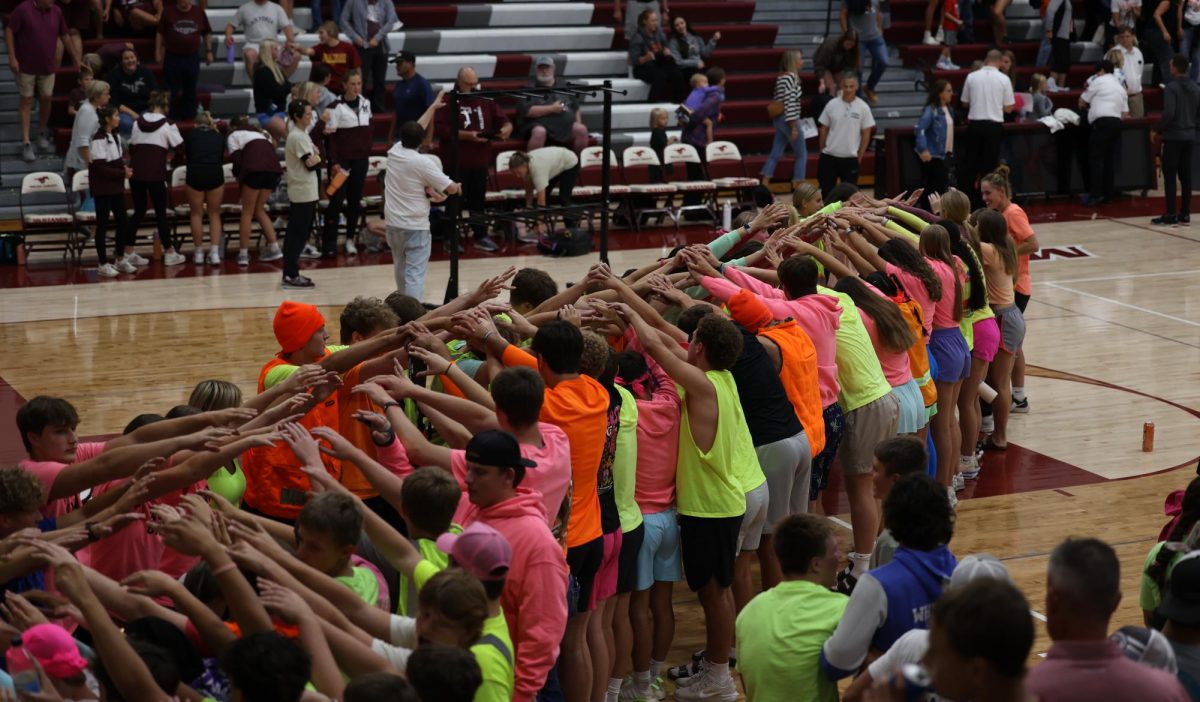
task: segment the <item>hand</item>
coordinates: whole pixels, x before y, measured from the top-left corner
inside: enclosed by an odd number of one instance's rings
[[[302,464],[319,465],[323,464],[320,454],[318,443],[303,426],[293,423],[289,423],[280,428],[280,436],[292,450]]]
[[[483,141],[478,131],[466,131],[462,139],[464,141],[472,142],[476,142]]]
[[[790,141],[795,142],[800,139],[800,131],[798,126],[792,125],[790,132]]]
[[[214,517],[214,512],[211,506],[206,502],[202,496],[192,493],[180,497],[180,503],[191,517],[205,524],[212,524]]]
[[[258,584],[260,591],[259,596],[264,606],[278,619],[290,624],[296,624],[307,618],[311,618],[315,616],[311,608],[305,600],[293,591],[269,580],[260,580]]]
[[[938,193],[930,193],[928,198],[931,212],[936,215],[940,215],[941,211],[941,195]]]
[[[66,569],[72,567],[80,567],[78,562],[70,552],[61,546],[42,540],[34,540],[27,543],[48,566],[57,569]]]
[[[699,60],[697,68],[702,71],[705,67],[703,60]]]
[[[926,150],[920,152],[919,157],[922,162],[927,163],[931,161],[932,157],[930,151]]]
[[[368,47],[371,48],[376,48],[380,42],[376,39],[371,39],[368,43]]]
[[[426,348],[414,345],[409,347],[410,358],[420,361],[425,364],[426,370],[418,374],[418,377],[440,376],[448,374],[454,365],[453,361],[438,354]]]
[[[396,376],[378,376],[365,383],[359,384],[352,389],[352,393],[365,395],[371,402],[378,406],[382,406],[395,400],[403,400],[414,385],[406,378],[400,378]]]
[[[220,440],[233,435],[233,430],[222,427],[209,427],[200,431],[181,437],[184,442],[183,448],[188,450],[199,451],[211,451],[218,450]]]
[[[289,393],[295,393],[322,381],[326,374],[324,368],[316,364],[307,364],[299,367],[287,378],[283,382],[282,390]]]
[[[566,321],[577,328],[581,327],[582,318],[579,309],[572,305],[565,305],[559,309],[557,316],[557,320]]]
[[[301,470],[310,478],[310,493],[317,494],[324,492],[337,492],[349,495],[353,495],[347,488],[336,480],[322,467],[301,466]]]
[[[186,518],[182,518],[160,523],[156,528],[166,545],[186,555],[201,556],[220,547],[219,543],[213,533],[209,524],[205,524],[196,519]]]
[[[210,490],[202,489],[196,493],[209,501],[211,507],[217,512],[226,517],[231,517],[240,510],[224,497]]]
[[[238,541],[227,548],[226,552],[235,562],[239,569],[262,576],[267,575],[276,564],[272,559],[245,541]]]
[[[252,546],[259,551],[273,559],[277,557],[286,557],[290,555],[260,524],[244,524],[232,521],[229,525],[229,532],[234,538],[235,542],[245,542]]]
[[[336,372],[330,371],[323,377],[321,381],[310,388],[310,393],[315,401],[318,403],[322,402],[343,385],[342,379]]]
[[[320,426],[311,430],[313,437],[327,442],[331,445],[327,448],[319,444],[318,445],[320,451],[337,459],[350,461],[353,455],[357,452],[357,448],[347,439],[331,428]]]
[[[364,42],[362,38],[355,38],[354,43],[355,45],[361,48],[364,47]]]
[[[712,40],[717,40],[719,41],[721,39],[722,35],[720,31],[713,33]]]
[[[111,536],[125,527],[135,523],[144,521],[146,519],[145,515],[139,512],[127,512],[113,515],[93,525],[90,533],[89,538],[102,539]]]
[[[788,215],[787,206],[781,203],[774,203],[760,210],[751,222],[751,231],[761,231],[765,230],[775,223],[785,219]]]
[[[504,291],[513,289],[509,282],[516,274],[517,270],[516,266],[511,266],[499,275],[485,279],[473,293],[473,299],[479,304],[497,297]]]
[[[918,187],[904,200],[905,204],[912,206],[919,201],[921,197],[924,193],[924,187]]]
[[[10,592],[6,596],[4,603],[0,604],[0,615],[7,622],[20,631],[24,631],[35,625],[49,623],[48,618],[22,595]]]
[[[9,55],[10,68],[15,77],[20,75],[19,64],[15,56],[11,52]]]
[[[384,441],[391,430],[389,421],[383,415],[373,411],[365,410],[356,410],[352,415],[353,418],[368,427],[372,432],[373,437],[378,441]]]
[[[610,267],[604,263],[596,263],[591,266],[583,282],[585,284],[596,284],[605,288],[613,288],[618,281],[614,277]]]
[[[209,413],[209,419],[212,426],[222,426],[235,428],[253,419],[259,413],[255,408],[234,407],[215,411]]]
[[[155,570],[144,570],[129,575],[121,581],[121,585],[130,593],[153,598],[169,597],[181,587],[180,582],[161,571]]]
[[[204,60],[206,65],[211,65],[214,60],[214,54],[212,50],[208,49],[205,53],[205,58]]]
[[[228,33],[225,38],[225,44],[227,47],[234,46],[235,42],[234,36]],[[107,11],[104,18],[107,22]]]
[[[125,179],[127,180],[131,178],[132,178],[133,174],[132,168],[126,166],[124,170],[125,174]]]
[[[30,657],[34,671],[37,675],[39,692],[20,691],[16,692],[7,688],[0,692],[0,702],[49,702],[65,702],[54,686],[54,684],[35,657]]]

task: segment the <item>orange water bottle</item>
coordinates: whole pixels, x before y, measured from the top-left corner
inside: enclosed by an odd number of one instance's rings
[[[1152,420],[1144,423],[1143,428],[1142,451],[1145,452],[1152,452],[1154,447],[1155,425]]]

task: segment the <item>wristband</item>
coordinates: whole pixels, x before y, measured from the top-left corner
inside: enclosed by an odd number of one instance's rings
[[[381,405],[381,410],[385,413],[392,407],[400,407],[401,403],[394,401],[390,401]]]
[[[85,523],[85,529],[87,536],[89,542],[95,542],[99,540],[99,539],[94,530],[97,523],[89,521]]]
[[[222,574],[236,569],[237,567],[236,562],[231,561],[217,568],[211,570],[211,575],[214,577],[218,576]]]
[[[752,226],[750,223],[746,223],[743,227],[747,233],[751,233],[753,231]]]
[[[720,262],[717,268],[718,273],[723,273],[726,266],[726,262]]]

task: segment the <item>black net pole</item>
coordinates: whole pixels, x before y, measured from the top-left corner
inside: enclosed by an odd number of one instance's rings
[[[457,90],[450,90],[449,99],[446,109],[450,110],[450,121],[451,125],[449,150],[447,154],[449,161],[447,165],[449,177],[460,185],[460,193],[449,200],[448,217],[450,224],[447,234],[447,242],[450,258],[450,270],[445,293],[444,302],[449,302],[458,296],[459,282],[459,229],[463,198],[465,194],[461,191],[462,183],[460,179],[459,156],[460,131],[459,127],[460,97]]]
[[[611,174],[610,170],[611,148],[611,120],[613,95],[611,90],[612,84],[611,80],[605,80],[603,85],[605,89],[603,95],[602,145],[603,151],[602,158],[601,205],[600,240],[600,261],[608,264],[608,242],[610,213],[609,204]]]

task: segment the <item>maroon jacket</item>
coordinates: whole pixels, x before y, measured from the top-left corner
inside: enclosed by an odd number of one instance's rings
[[[153,113],[147,113],[136,120],[129,147],[131,166],[133,173],[131,180],[147,182],[164,181],[169,177],[168,157],[171,151],[182,143],[182,138],[176,126],[158,114],[153,121],[146,118]]]
[[[88,167],[90,189],[93,197],[122,195],[125,190],[125,170],[124,153],[119,136],[114,133],[110,134],[100,130],[93,138],[90,150],[91,160]]]
[[[254,138],[241,143],[238,133],[256,130],[234,130],[227,140],[227,145],[231,146],[230,158],[235,173],[240,178],[249,173],[275,173],[279,174],[283,173],[273,142],[268,138]]]
[[[373,129],[371,123],[372,114],[369,102],[366,97],[360,95],[357,99],[357,109],[342,100],[335,101],[330,107],[331,119],[328,125],[323,125],[326,135],[330,162],[348,166],[351,161],[366,159],[370,157],[373,143]]]
[[[509,121],[500,106],[493,101],[465,96],[460,99],[460,104],[456,124],[452,126],[449,106],[436,112],[435,131],[440,141],[439,150],[443,163],[449,166],[449,145],[453,129],[475,131],[494,136]],[[492,155],[492,145],[490,141],[471,142],[459,140],[459,164],[461,169],[470,170],[486,169],[491,165]]]

